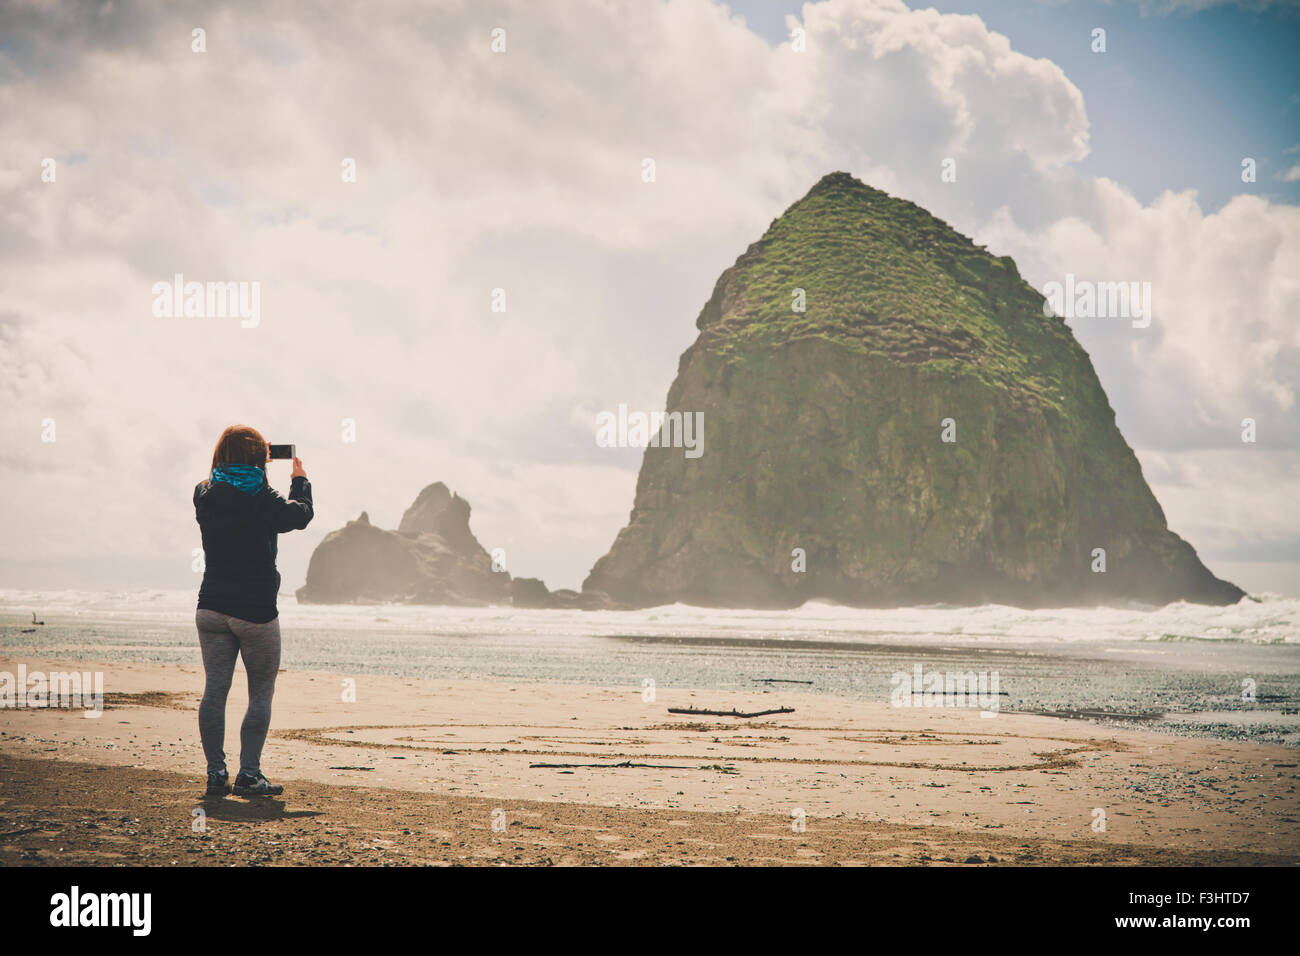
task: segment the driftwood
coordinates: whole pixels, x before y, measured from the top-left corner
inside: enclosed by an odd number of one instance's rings
[[[568,769],[573,768],[642,768],[665,769],[698,769],[694,767],[675,765],[660,765],[640,763],[634,763],[629,761],[611,764],[603,763],[589,763],[585,764],[571,763],[535,763],[529,765],[530,769],[535,768]]]
[[[756,682],[777,683],[786,683],[811,685],[815,682],[802,680],[786,679],[763,678],[761,679],[752,679]]]
[[[747,713],[740,712],[736,710],[727,711],[687,708],[668,708],[668,712],[673,714],[694,715],[723,716],[746,718],[777,714],[793,713],[795,708],[783,707],[779,708]]]

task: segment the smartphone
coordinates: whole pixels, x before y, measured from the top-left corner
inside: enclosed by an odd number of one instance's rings
[[[285,459],[293,459],[295,456],[295,444],[269,444],[269,457],[274,460]]]

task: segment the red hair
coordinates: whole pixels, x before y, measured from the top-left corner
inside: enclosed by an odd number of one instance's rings
[[[212,460],[213,469],[220,465],[239,464],[265,466],[268,455],[268,446],[262,435],[254,428],[244,425],[233,425],[226,428],[221,435],[215,447]]]

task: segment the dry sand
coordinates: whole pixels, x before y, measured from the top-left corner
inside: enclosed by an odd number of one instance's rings
[[[276,798],[205,800],[196,713],[203,682],[201,667],[25,658],[27,669],[103,671],[107,706],[96,720],[68,710],[0,710],[0,865],[77,863],[134,864],[353,863],[755,864],[1300,863],[1300,755],[1293,749],[1104,728],[1084,722],[960,709],[896,708],[776,688],[751,692],[658,690],[656,701],[643,701],[641,690],[466,680],[427,681],[378,676],[356,676],[356,702],[343,701],[344,675],[282,671],[262,769],[287,792]],[[749,719],[673,715],[669,707],[757,710],[793,706],[794,713]],[[227,755],[237,766],[238,728],[246,699],[238,672],[227,716]],[[0,671],[16,672],[19,661],[0,657]],[[793,828],[800,810],[807,829]],[[1105,829],[1092,828],[1101,810]]]

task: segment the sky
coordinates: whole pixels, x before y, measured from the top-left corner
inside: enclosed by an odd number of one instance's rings
[[[253,423],[273,442],[296,442],[318,499],[314,524],[280,540],[284,591],[301,586],[313,546],[361,512],[390,528],[423,486],[441,479],[472,503],[471,528],[486,548],[504,548],[510,572],[574,588],[628,520],[641,453],[596,446],[593,422],[604,409],[659,409],[718,274],[824,174],[838,169],[921,205],[1017,266],[1036,289],[1064,277],[1151,282],[1155,317],[1148,329],[1110,320],[1072,320],[1173,530],[1191,542],[1212,569],[1250,590],[1300,595],[1300,324],[1300,76],[1295,3],[951,1],[913,9],[899,0],[832,0],[811,4],[636,0],[376,2],[349,9],[326,3],[0,2],[0,587],[195,588],[192,493],[226,424]],[[155,285],[181,273],[190,281],[259,283],[259,319],[157,315]],[[277,463],[269,477],[285,491],[289,466]],[[1256,442],[1241,441],[1244,418],[1256,421]],[[944,159],[955,160],[956,182],[940,177]],[[1106,51],[1092,51],[1096,27],[1106,30]]]

